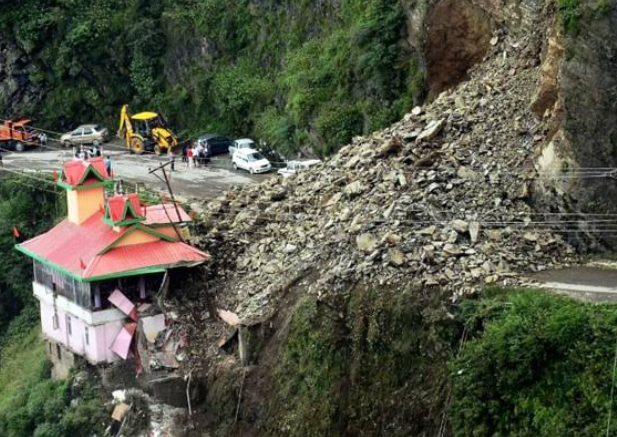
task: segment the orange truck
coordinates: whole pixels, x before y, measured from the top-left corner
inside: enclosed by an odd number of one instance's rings
[[[13,150],[20,152],[24,151],[27,146],[36,146],[40,145],[39,136],[39,132],[32,129],[31,120],[24,119],[20,120],[5,120],[3,124],[0,124],[0,148],[2,151]]]

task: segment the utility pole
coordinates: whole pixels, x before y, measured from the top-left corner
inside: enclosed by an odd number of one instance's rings
[[[165,184],[170,195],[171,200],[174,206],[178,220],[179,224],[182,220],[179,208],[175,199],[171,185],[166,172],[166,167],[174,164],[173,159],[160,165],[153,169],[149,169],[149,174],[153,174],[158,179]],[[177,226],[175,224],[174,228],[180,240],[184,243],[184,240]],[[167,210],[165,203],[163,201],[163,207],[166,214],[171,223],[174,224]],[[162,178],[155,172],[161,170],[163,176]]]

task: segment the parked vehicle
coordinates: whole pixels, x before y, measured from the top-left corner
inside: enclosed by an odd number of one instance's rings
[[[27,146],[32,145],[36,146],[40,144],[39,137],[39,133],[31,129],[31,120],[5,120],[3,124],[0,125],[0,148],[7,150],[14,150],[18,152],[24,151]]]
[[[287,162],[286,168],[279,169],[278,174],[284,177],[287,177],[305,170],[314,165],[321,163],[322,161],[315,159],[316,160],[295,161],[291,161]]]
[[[271,163],[259,152],[249,149],[243,149],[236,151],[232,158],[233,168],[236,170],[240,169],[248,171],[252,174],[259,173],[265,173],[271,170]]]
[[[257,149],[256,145],[254,141],[250,139],[239,139],[234,141],[233,145],[229,147],[229,153],[233,158],[234,153],[238,150],[253,150],[257,151]]]
[[[70,132],[63,134],[60,139],[61,144],[65,147],[79,146],[80,145],[91,144],[95,146],[99,146],[105,142],[109,141],[110,137],[108,130],[100,125],[92,124],[85,124],[87,125],[82,125]]]
[[[130,114],[129,109],[129,105],[125,104],[121,109],[120,118],[120,122],[117,136],[125,141],[127,148],[133,153],[142,154],[146,151],[153,151],[157,156],[177,149],[179,145],[179,141],[176,135],[170,130],[165,119],[159,114],[155,112],[142,112],[135,114]]]
[[[206,158],[208,158],[216,155],[228,153],[230,147],[233,143],[232,139],[216,134],[207,134],[200,136],[196,141],[203,144],[205,148],[204,154]]]

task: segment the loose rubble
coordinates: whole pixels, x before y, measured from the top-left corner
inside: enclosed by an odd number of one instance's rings
[[[404,283],[414,287],[438,287],[452,291],[455,296],[474,292],[487,285],[514,285],[523,281],[520,275],[576,261],[576,252],[565,240],[565,228],[532,207],[532,190],[537,173],[533,160],[545,131],[541,120],[536,119],[530,109],[539,74],[538,61],[524,41],[494,40],[486,61],[471,72],[471,79],[455,89],[441,94],[435,101],[423,107],[418,107],[390,128],[366,137],[359,137],[326,162],[288,179],[272,179],[258,186],[235,189],[207,204],[203,218],[208,230],[198,241],[218,260],[216,275],[209,286],[218,289],[217,304],[236,314],[243,325],[264,322],[276,309],[276,303],[291,282],[316,272],[307,289],[323,299],[346,290],[348,284],[360,281],[387,286]],[[566,207],[559,204],[554,212]]]

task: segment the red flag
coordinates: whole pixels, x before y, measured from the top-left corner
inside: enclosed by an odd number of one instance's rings
[[[81,258],[80,259],[80,267],[82,270],[86,269],[87,266]]]
[[[15,239],[19,239],[21,237],[21,233],[20,232],[16,226],[13,226],[12,233],[12,234]]]
[[[58,174],[57,170],[53,170],[52,175],[53,181],[56,182],[58,181]]]

